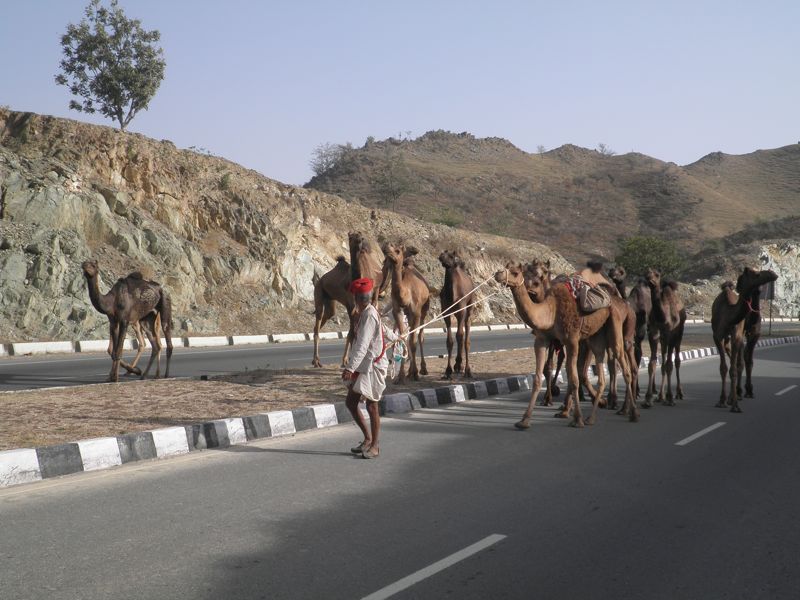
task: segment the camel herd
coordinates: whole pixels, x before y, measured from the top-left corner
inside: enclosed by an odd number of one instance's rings
[[[534,334],[535,372],[530,400],[516,428],[528,429],[541,384],[544,380],[544,405],[552,405],[552,397],[559,394],[555,376],[565,361],[568,382],[565,402],[556,416],[572,417],[571,425],[578,427],[595,423],[598,407],[618,408],[616,377],[620,372],[625,384],[625,399],[617,414],[627,415],[630,421],[639,420],[638,368],[642,361],[645,336],[650,346],[647,387],[641,407],[650,408],[654,400],[670,406],[684,397],[680,379],[680,351],[686,315],[676,282],[662,281],[661,272],[650,267],[628,293],[625,286],[626,272],[619,265],[609,270],[606,284],[611,300],[610,305],[588,313],[580,311],[568,278],[553,277],[549,262],[535,260],[526,264],[510,262],[492,277],[501,288],[509,288],[519,316]],[[319,331],[335,313],[335,303],[343,304],[350,321],[342,362],[346,360],[354,335],[354,298],[348,290],[351,281],[365,276],[374,280],[373,304],[390,289],[392,316],[408,347],[408,377],[415,379],[427,374],[424,352],[424,326],[430,312],[432,289],[414,264],[416,248],[400,243],[385,242],[379,251],[357,231],[348,235],[350,261],[340,255],[335,266],[314,283],[315,322],[312,365],[320,368]],[[160,374],[161,331],[166,339],[167,353],[165,377],[169,377],[172,321],[170,297],[158,283],[147,281],[137,271],[117,281],[105,295],[99,291],[97,262],[87,261],[82,264],[92,305],[109,319],[110,334],[108,350],[113,362],[108,381],[118,381],[119,366],[145,378],[155,362],[157,378]],[[746,267],[735,284],[727,281],[712,304],[712,333],[720,358],[721,395],[717,407],[731,406],[731,412],[741,412],[742,374],[746,374],[744,397],[752,397],[753,352],[760,335],[760,286],[778,279],[774,272]],[[476,286],[459,252],[447,250],[438,256],[445,273],[439,295],[442,313],[433,318],[445,321],[448,355],[445,377],[449,379],[456,374],[473,377],[469,361],[470,325],[476,300]],[[127,327],[131,326],[138,340],[137,355],[130,365],[121,360]],[[589,384],[588,371],[591,357],[597,366],[607,363],[611,386],[606,400],[601,399],[606,385],[604,368],[597,368],[597,388]],[[136,364],[144,347],[143,330],[152,347],[151,358],[143,374]],[[585,388],[591,397],[592,411],[585,421],[579,404]],[[404,359],[395,382],[404,383],[406,375]],[[656,367],[660,355],[661,383],[656,392]],[[456,358],[452,360],[454,343],[451,326],[455,319]]]

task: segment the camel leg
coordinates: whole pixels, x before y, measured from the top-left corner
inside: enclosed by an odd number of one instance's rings
[[[656,392],[655,385],[655,377],[656,371],[659,340],[659,336],[649,335],[648,340],[650,348],[650,360],[648,366],[648,385],[645,397],[645,403],[643,403],[643,408],[649,408],[653,406],[652,399]]]
[[[142,354],[145,347],[145,343],[140,321],[132,324],[132,326],[137,342],[137,352],[131,364],[126,364],[123,359],[120,364],[124,368],[125,368],[128,374],[132,374],[141,375],[141,370],[136,366]]]
[[[469,361],[470,344],[470,331],[471,327],[470,320],[470,315],[466,315],[464,319],[464,353],[465,361],[464,378],[473,378]]]
[[[544,369],[543,371],[545,387],[545,392],[542,403],[543,406],[552,406],[552,390],[551,386],[552,380],[552,366],[554,351],[554,347],[552,343],[548,345]]]
[[[606,362],[609,374],[609,388],[607,398],[607,408],[611,410],[616,410],[618,405],[617,382],[617,365],[615,360],[609,355]]]
[[[455,373],[462,373],[463,354],[464,338],[464,323],[463,316],[459,315],[456,319],[457,325],[456,337],[457,353],[455,363]]]
[[[742,345],[741,340],[734,340],[731,345],[730,368],[729,372],[730,380],[730,386],[729,399],[727,403],[731,406],[731,412],[739,413],[743,411],[739,406],[739,390],[741,374],[740,364],[742,360]]]
[[[393,310],[393,316],[398,328],[399,332],[401,338],[405,336],[407,332],[405,328],[405,322],[403,318],[403,310]],[[400,361],[398,373],[397,377],[394,382],[396,384],[401,384],[405,383],[406,377],[406,358]],[[410,340],[407,340],[407,347],[409,350],[411,345]]]
[[[515,427],[519,429],[528,429],[530,426],[530,422],[536,399],[540,390],[546,356],[546,342],[537,338],[534,343],[535,363],[535,373],[533,377],[533,382],[531,394],[527,408],[522,418],[519,422],[515,423]]]
[[[552,390],[552,396],[556,397],[560,395],[560,389],[558,385],[558,378],[561,372],[565,356],[562,348],[556,348],[555,351],[557,356],[555,372],[553,378],[551,386]]]
[[[160,359],[161,345],[155,320],[152,316],[148,316],[145,323],[145,332],[151,345],[151,355],[147,366],[140,379],[145,379],[147,376],[154,362],[156,363],[157,367],[156,378],[160,377]]]
[[[727,398],[726,389],[726,385],[728,373],[728,368],[726,360],[726,355],[728,351],[724,340],[716,340],[715,338],[714,342],[717,349],[720,362],[719,370],[721,381],[721,391],[718,403],[714,406],[721,408],[725,407]]]
[[[752,336],[748,336],[744,350],[744,362],[746,374],[745,389],[744,398],[753,398],[752,374],[754,363],[754,349],[756,346],[759,336],[754,335]]]
[[[419,375],[428,375],[428,373],[424,353],[424,329],[420,329],[417,337],[419,345],[420,359],[420,366]],[[423,306],[418,324],[425,323],[429,307],[428,302]]]
[[[596,421],[596,412],[601,398],[606,385],[605,371],[602,369],[598,369],[598,386],[596,392],[593,393],[587,377],[585,384],[592,394],[592,410],[589,417],[586,421],[586,425],[594,425]],[[590,349],[594,356],[596,364],[601,365],[605,362],[606,357],[605,344],[605,339],[598,341],[590,341],[589,344]],[[586,377],[586,372],[584,369],[581,376]]]
[[[566,353],[566,359],[568,379],[567,398],[568,406],[570,397],[574,399],[573,406],[573,420],[569,425],[578,428],[584,428],[584,423],[579,400],[577,396],[577,390],[580,385],[578,367],[579,345],[578,341],[570,339],[565,341],[564,346],[564,350]]]
[[[112,369],[110,377],[110,381],[117,382],[119,374],[119,368],[121,360],[128,323],[127,321],[120,320],[118,324],[112,357]]]
[[[662,365],[661,369],[662,377],[659,394],[659,398],[665,406],[675,406],[672,392],[671,379],[674,366],[674,346],[671,339],[666,345],[666,352],[663,352],[662,346]]]
[[[446,342],[448,358],[445,374],[445,379],[452,379],[453,369],[451,366],[451,361],[453,346],[453,338],[451,328],[451,322],[452,316],[447,316],[443,319],[444,321],[447,335]]]
[[[335,311],[332,301],[317,301],[315,308],[315,323],[313,333],[313,338],[314,346],[312,362],[312,367],[322,367],[319,355],[319,332],[325,324],[333,315]],[[347,351],[347,345],[344,350]]]

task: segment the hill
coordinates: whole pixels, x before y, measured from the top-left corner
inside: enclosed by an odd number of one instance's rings
[[[529,154],[498,138],[476,138],[470,134],[433,131],[413,140],[389,139],[346,151],[333,167],[310,180],[305,187],[337,194],[370,207],[387,207],[429,221],[450,223],[471,229],[540,242],[557,249],[578,265],[591,255],[613,260],[619,239],[633,234],[662,236],[677,242],[689,253],[699,252],[708,241],[722,238],[752,223],[800,214],[800,144],[738,156],[713,153],[685,168],[636,153],[610,155],[569,144],[541,154]],[[386,174],[393,175],[407,191],[397,198],[386,192]]]
[[[246,334],[312,330],[313,281],[334,266],[337,255],[347,254],[347,232],[359,229],[375,241],[412,241],[420,251],[418,266],[434,288],[440,284],[444,272],[436,259],[443,248],[460,248],[478,281],[488,277],[510,258],[549,258],[566,270],[564,259],[541,244],[452,228],[354,204],[333,195],[283,184],[221,158],[175,148],[173,143],[70,120],[0,109],[0,342],[33,340],[102,338],[107,336],[107,320],[91,306],[80,264],[89,257],[99,261],[102,291],[134,269],[162,283],[173,297],[176,334]],[[509,294],[495,296],[480,312],[481,322],[514,318]],[[338,319],[327,329],[341,329],[346,317],[340,309]]]

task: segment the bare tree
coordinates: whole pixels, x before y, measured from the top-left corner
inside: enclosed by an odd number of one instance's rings
[[[547,150],[545,146],[540,144],[540,145],[537,146],[537,151],[540,155],[544,154]]]
[[[606,156],[612,156],[616,154],[616,152],[604,143],[600,142],[597,146],[597,150],[601,155]]]

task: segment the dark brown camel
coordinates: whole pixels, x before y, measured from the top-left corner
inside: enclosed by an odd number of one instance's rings
[[[641,277],[628,295],[625,284],[626,272],[623,266],[617,266],[609,269],[609,279],[614,283],[621,298],[627,301],[629,307],[628,320],[633,316],[632,321],[626,321],[626,341],[629,341],[631,324],[633,324],[633,354],[629,355],[632,371],[635,375],[633,380],[635,397],[639,398],[638,370],[641,365],[641,359],[643,354],[642,345],[645,336],[649,335],[648,322],[652,307],[651,294],[645,280]],[[616,371],[613,364],[609,363],[610,381],[610,390],[616,390]],[[611,399],[611,391],[608,398]]]
[[[463,261],[456,251],[444,251],[439,255],[439,260],[445,270],[444,282],[439,295],[447,334],[448,361],[444,377],[451,380],[453,373],[460,374],[462,370],[462,356],[463,358],[463,375],[468,378],[472,377],[469,360],[471,320],[474,307],[470,305],[475,301],[474,283],[467,271]],[[450,367],[453,348],[453,337],[451,331],[451,321],[454,317],[456,324],[456,342],[458,347],[454,366]]]
[[[760,338],[761,332],[761,314],[760,310],[761,290],[761,285],[753,290],[750,296],[750,302],[747,304],[748,312],[745,318],[744,333],[745,337],[744,354],[744,360],[746,377],[744,398],[753,398],[752,372],[754,364],[754,350]],[[737,281],[737,292],[741,294],[744,283],[744,275],[740,275]]]
[[[350,232],[348,238],[351,260],[349,264],[343,255],[336,258],[337,264],[314,283],[315,323],[313,333],[314,346],[313,350],[312,367],[322,367],[319,355],[319,333],[322,328],[335,314],[335,303],[338,302],[344,306],[348,314],[349,326],[342,358],[342,365],[345,364],[354,335],[354,321],[353,314],[355,306],[349,287],[352,280],[362,277],[371,277],[375,282],[373,297],[373,304],[377,304],[378,290],[382,280],[382,265],[369,244],[359,232]]]
[[[530,326],[535,337],[536,372],[533,381],[533,388],[528,406],[522,418],[515,426],[521,429],[528,428],[543,376],[546,350],[551,340],[558,339],[564,346],[568,375],[567,406],[574,400],[573,426],[582,427],[584,423],[577,397],[578,377],[585,378],[585,374],[579,374],[578,363],[579,346],[581,339],[587,339],[599,332],[610,337],[609,345],[614,356],[619,357],[629,394],[631,383],[631,375],[624,357],[624,345],[622,335],[622,322],[610,308],[602,308],[588,314],[579,313],[576,301],[564,283],[555,283],[543,298],[531,299],[530,291],[525,285],[522,265],[508,263],[505,268],[494,275],[497,282],[510,288],[520,317]],[[585,424],[594,424],[598,401],[606,381],[602,369],[598,376],[599,389],[593,395],[593,411]],[[638,411],[634,400],[629,415],[632,421],[638,420]],[[582,381],[587,387],[591,390],[588,381]],[[603,331],[608,323],[609,328]]]
[[[720,372],[722,387],[719,401],[717,407],[731,406],[731,412],[742,412],[738,402],[741,391],[741,377],[744,364],[744,338],[745,322],[752,305],[752,297],[761,285],[777,279],[777,275],[771,271],[757,271],[748,267],[744,269],[737,282],[736,288],[740,293],[733,292],[733,282],[725,282],[720,293],[713,302],[711,319],[714,342],[720,358]],[[726,395],[726,378],[730,375],[730,392]],[[726,363],[726,355],[730,360],[730,370]]]
[[[117,381],[127,329],[130,324],[141,323],[152,347],[151,356],[147,367],[141,377],[145,379],[155,361],[156,365],[156,379],[160,376],[160,353],[162,348],[159,329],[163,330],[167,345],[165,377],[169,377],[169,368],[173,348],[171,338],[172,323],[171,302],[168,295],[158,283],[143,279],[140,273],[133,273],[117,281],[108,293],[100,294],[98,279],[99,270],[96,261],[85,261],[81,266],[86,278],[90,299],[96,310],[108,317],[109,321],[112,351],[112,367],[107,381]]]
[[[417,254],[416,248],[386,242],[382,247],[385,258],[383,288],[388,286],[389,277],[391,274],[391,292],[393,317],[400,330],[401,336],[406,336],[403,314],[407,317],[409,327],[412,332],[424,323],[430,306],[430,290],[426,281],[413,264],[413,256]],[[419,331],[411,334],[407,340],[411,364],[408,370],[409,377],[417,381],[420,375],[428,375],[424,355],[424,328]],[[396,382],[402,384],[405,380],[405,360],[400,365],[399,373]],[[419,342],[420,356],[420,367],[418,371],[416,361],[416,351],[417,341]]]
[[[671,379],[674,364],[676,379],[676,399],[683,399],[683,394],[680,379],[680,350],[686,317],[684,305],[677,293],[677,283],[672,281],[662,282],[660,271],[649,267],[644,278],[650,290],[652,306],[650,321],[654,330],[651,339],[651,356],[648,368],[649,381],[644,406],[648,407],[652,406],[651,399],[655,393],[656,347],[660,343],[661,355],[661,383],[656,401],[668,406],[675,406],[672,392]]]

